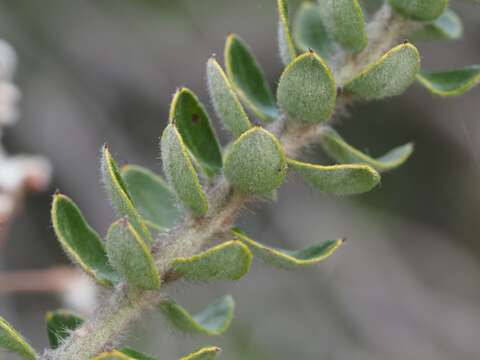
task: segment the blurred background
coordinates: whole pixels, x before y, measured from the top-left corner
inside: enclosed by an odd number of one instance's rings
[[[381,187],[360,197],[340,198],[321,195],[293,177],[280,189],[278,202],[254,206],[245,211],[240,223],[257,241],[293,249],[320,240],[347,237],[349,242],[329,260],[305,271],[289,272],[273,269],[256,262],[250,274],[239,282],[197,286],[179,284],[170,290],[180,303],[193,311],[202,309],[210,300],[225,293],[232,293],[238,303],[232,328],[220,338],[195,338],[174,333],[155,312],[141,320],[129,337],[130,343],[161,359],[175,359],[205,344],[219,345],[224,349],[223,359],[307,360],[378,359],[466,360],[480,358],[480,241],[480,185],[480,89],[474,89],[462,97],[445,100],[435,97],[415,85],[403,96],[386,101],[357,105],[348,116],[337,121],[336,128],[352,144],[375,155],[412,140],[417,148],[408,164],[384,176]],[[17,50],[18,68],[15,80],[22,94],[19,124],[4,131],[3,141],[8,152],[43,154],[54,166],[50,189],[30,195],[10,227],[0,251],[0,267],[3,272],[50,269],[68,263],[55,238],[49,216],[51,195],[57,188],[75,199],[92,226],[103,235],[114,217],[99,181],[98,153],[102,144],[108,142],[116,159],[123,163],[136,163],[161,172],[157,141],[167,121],[169,102],[177,86],[188,86],[209,106],[205,83],[205,62],[212,53],[222,54],[226,33],[236,32],[251,45],[273,86],[282,70],[276,45],[275,0],[162,0],[36,1],[0,1],[0,35]],[[0,289],[0,313],[27,337],[38,350],[48,345],[43,314],[60,307],[72,307],[81,312],[92,311],[92,287],[77,280],[70,286],[54,276],[52,288],[68,288],[67,294],[48,291],[22,292]],[[465,33],[461,42],[418,43],[425,69],[442,69],[480,62],[480,7],[466,1],[456,0],[451,5],[464,19]],[[310,148],[305,158],[327,163],[319,148]],[[229,141],[214,119],[224,144]]]

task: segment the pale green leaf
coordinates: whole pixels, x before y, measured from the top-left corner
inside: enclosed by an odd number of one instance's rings
[[[106,241],[106,249],[111,264],[123,277],[129,285],[138,288],[153,290],[160,288],[160,277],[149,248],[144,242],[135,229],[126,219],[120,219],[111,225],[108,231]]]
[[[448,0],[389,0],[390,5],[397,11],[407,17],[415,20],[426,21],[430,21],[434,20],[440,16],[444,11],[448,4]]]
[[[81,317],[74,313],[68,310],[55,310],[57,311],[48,312],[46,315],[47,329],[47,333],[51,349],[56,349],[62,344],[64,340],[70,336],[71,332],[79,327],[84,321]]]
[[[280,55],[282,61],[285,66],[289,64],[296,56],[296,50],[291,33],[289,19],[289,13],[288,0],[277,0],[277,5],[279,18],[278,27],[278,43]]]
[[[329,257],[344,243],[343,239],[332,240],[317,244],[311,245],[302,249],[293,251],[265,246],[251,239],[242,231],[238,229],[231,230],[232,232],[237,239],[245,243],[250,249],[254,255],[266,263],[278,267],[286,269],[295,269],[310,265],[316,264],[324,260]]]
[[[262,70],[251,51],[241,38],[234,34],[230,34],[227,38],[224,55],[227,74],[232,84],[235,88],[244,102],[258,117],[265,121],[273,120],[277,118],[279,114],[273,94]]]
[[[324,58],[328,59],[332,57],[335,51],[335,45],[333,44],[333,40],[327,31],[323,22],[322,15],[322,10],[320,6],[311,2],[302,2],[302,3],[295,17],[293,25],[293,35],[298,48],[303,51],[307,51],[311,49]]]
[[[202,169],[207,175],[212,176],[218,173],[222,167],[222,156],[220,146],[209,117],[204,107],[192,91],[186,88],[181,88],[176,93],[171,104],[170,113],[170,122],[174,123],[186,146],[197,161]]]
[[[365,26],[365,22],[362,10],[357,0],[320,0],[320,4],[322,12],[322,17],[326,27],[337,43],[338,43],[344,48],[353,52],[361,52],[366,46],[368,41]]]
[[[230,325],[233,318],[234,310],[234,302],[232,296],[224,296],[210,304],[202,311],[192,316],[184,308],[179,305],[172,299],[166,299],[160,303],[160,310],[170,323],[183,332],[192,334],[199,333],[205,334],[213,336],[222,334],[227,330]]]
[[[263,194],[269,193],[278,187],[283,183],[286,173],[286,160],[284,152],[278,140],[270,133],[266,130],[260,127],[256,127],[241,135],[228,150],[225,159],[224,172],[226,177],[231,184],[244,193]]]
[[[183,357],[179,360],[214,360],[219,353],[220,353],[221,349],[217,347],[205,347],[185,357]]]
[[[480,83],[480,65],[472,65],[467,67],[459,69],[443,71],[422,71],[417,77],[418,82],[434,94],[446,97],[453,96],[458,96],[463,94]]]
[[[202,216],[208,211],[208,203],[199,181],[198,176],[192,164],[187,150],[180,134],[174,124],[169,124],[165,129],[162,135],[161,142],[161,152],[164,171],[169,182],[176,194],[178,198],[186,208],[192,211],[195,216]]]
[[[328,166],[316,165],[289,159],[288,162],[291,169],[301,176],[313,186],[323,192],[338,195],[349,195],[358,194],[370,191],[380,183],[380,175],[374,169],[367,165],[359,164],[340,165]]]
[[[402,165],[409,158],[413,151],[413,143],[408,143],[393,149],[379,158],[373,158],[361,152],[344,141],[338,133],[334,129],[325,127],[321,133],[320,142],[322,147],[330,156],[338,162],[346,164],[353,163],[364,163],[371,166],[380,172],[388,171],[396,168]]]
[[[441,16],[434,21],[425,25],[424,28],[418,31],[411,36],[415,39],[424,40],[432,40],[441,39],[456,40],[460,38],[463,34],[463,25],[461,20],[459,16],[452,10],[447,8]]]
[[[58,240],[64,250],[74,263],[79,265],[86,273],[93,277],[96,281],[102,285],[111,285],[119,280],[119,276],[109,264],[107,255],[102,241],[100,237],[88,224],[84,218],[80,210],[71,199],[64,195],[55,193],[51,210],[51,216],[54,230]]]
[[[181,214],[176,205],[175,200],[175,196],[165,181],[161,177],[150,170],[140,166],[134,165],[127,165],[121,168],[121,174],[132,199],[141,216],[147,221],[147,226],[152,223],[160,228],[168,228],[174,225],[179,218]]]
[[[180,274],[188,280],[195,281],[232,280],[237,280],[244,276],[248,271],[250,267],[252,259],[252,254],[245,245],[238,241],[228,241],[191,257],[174,259],[172,265],[172,269]]]
[[[156,360],[153,358],[145,355],[134,350],[127,348],[118,350],[114,350],[102,353],[98,355],[91,360]]]
[[[123,348],[119,350],[119,351],[124,354],[130,356],[131,359],[138,360],[155,360],[155,359],[151,357],[134,350],[130,348]]]
[[[370,65],[346,84],[344,88],[346,91],[367,100],[380,99],[402,94],[415,80],[417,74],[420,69],[420,56],[418,51],[412,44],[404,43],[392,49],[385,54],[377,61]]]
[[[0,316],[0,347],[10,352],[17,354],[24,359],[31,360],[37,359],[37,355],[33,349],[13,327],[4,319]]]
[[[279,105],[287,114],[292,121],[304,121],[310,123],[318,123],[329,119],[333,113],[336,101],[336,87],[335,82],[329,69],[322,59],[313,52],[308,52],[299,56],[291,63],[285,69],[280,78],[277,93],[277,98]]]
[[[207,64],[207,82],[210,95],[213,105],[217,115],[220,119],[227,130],[230,131],[235,138],[239,137],[244,132],[253,127],[229,80],[215,58],[210,58]]]

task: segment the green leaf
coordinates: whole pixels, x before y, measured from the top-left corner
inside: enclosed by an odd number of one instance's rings
[[[258,117],[265,121],[274,120],[279,116],[274,96],[266,79],[263,71],[257,62],[250,49],[241,38],[234,34],[229,34],[227,38],[224,55],[227,74],[230,80],[242,99]]]
[[[349,195],[362,193],[370,191],[380,183],[380,175],[374,169],[367,165],[357,164],[326,166],[305,163],[289,159],[289,167],[301,176],[312,185],[323,192],[338,195]]]
[[[54,230],[58,240],[64,250],[74,263],[78,264],[86,273],[90,275],[101,285],[111,285],[117,282],[119,277],[115,270],[110,266],[106,252],[102,241],[100,237],[88,224],[84,218],[80,210],[71,199],[64,195],[55,193],[52,205],[51,216]]]
[[[286,171],[286,160],[284,152],[279,142],[271,133],[260,127],[256,127],[241,135],[228,150],[225,159],[224,173],[230,183],[244,193],[263,194],[269,193],[281,185],[285,179]]]
[[[368,40],[365,28],[365,22],[362,10],[357,0],[321,0],[322,17],[326,27],[337,43],[338,43],[344,48],[353,52],[360,52],[366,47]]]
[[[35,352],[32,348],[14,328],[4,319],[0,316],[0,347],[10,352],[15,353],[22,357],[23,359],[32,360],[38,359]]]
[[[207,347],[199,350],[185,357],[183,357],[179,360],[214,360],[221,350],[220,348],[216,347]]]
[[[453,96],[458,96],[463,94],[480,83],[480,65],[472,65],[464,68],[445,71],[422,71],[417,77],[418,82],[434,94],[446,97]]]
[[[128,284],[134,287],[153,290],[160,288],[160,277],[149,248],[144,242],[135,229],[124,217],[111,225],[108,231],[106,241],[106,249],[111,264],[124,278]]]
[[[171,104],[170,113],[170,122],[175,124],[186,146],[208,176],[212,176],[218,173],[222,167],[222,156],[220,146],[215,133],[212,127],[210,119],[204,107],[192,91],[186,88],[181,88],[176,93]]]
[[[167,299],[161,302],[160,307],[161,311],[171,324],[181,331],[187,333],[200,333],[212,336],[219,335],[225,332],[230,325],[233,318],[234,310],[234,302],[232,296],[224,296],[207,306],[204,310],[197,314],[192,316],[185,309],[179,305],[172,299]]]
[[[414,148],[412,143],[408,143],[393,149],[377,159],[371,157],[361,152],[345,142],[337,132],[331,128],[327,127],[322,131],[320,141],[323,148],[326,152],[328,154],[339,163],[364,163],[371,166],[380,172],[388,171],[396,168],[400,166],[409,158],[412,153]]]
[[[322,10],[320,6],[311,2],[302,2],[302,3],[295,17],[293,27],[293,36],[298,47],[303,51],[311,49],[323,57],[327,59],[331,58],[335,52],[335,46],[331,37],[327,31],[323,22],[322,15]]]
[[[102,150],[101,167],[103,181],[108,195],[114,208],[116,209],[118,215],[127,217],[130,223],[145,241],[150,245],[153,243],[153,239],[146,225],[139,214],[123,180],[118,166],[112,157],[108,148],[105,145]]]
[[[434,20],[440,16],[444,11],[448,4],[448,0],[389,0],[390,5],[398,12],[407,17],[415,20],[426,21],[430,21]]]
[[[107,352],[102,353],[98,355],[91,360],[155,360],[154,358],[147,356],[129,348],[125,348],[120,350],[114,350]]]
[[[174,225],[181,214],[176,205],[174,195],[165,181],[159,176],[148,169],[135,165],[127,165],[121,168],[121,174],[132,199],[136,205],[139,213],[147,222],[154,224],[161,228],[168,228]]]
[[[280,268],[289,269],[294,269],[316,264],[324,260],[329,257],[344,243],[343,239],[332,240],[317,244],[312,245],[302,249],[293,251],[275,248],[266,246],[255,241],[250,238],[242,231],[238,229],[233,229],[232,232],[237,239],[245,243],[250,249],[254,255],[266,263]]]
[[[65,339],[69,337],[71,332],[79,327],[84,321],[83,319],[76,314],[68,310],[57,310],[55,311],[49,312],[46,314],[47,328],[47,333],[50,345],[53,350],[59,347]]]
[[[463,25],[461,20],[457,14],[452,10],[447,8],[441,16],[431,23],[426,24],[423,29],[420,30],[413,34],[413,38],[421,40],[434,40],[439,39],[456,40],[460,38],[463,34]]]
[[[291,63],[285,69],[280,78],[277,93],[277,97],[279,105],[287,114],[291,120],[298,120],[310,123],[318,123],[329,119],[333,113],[336,101],[336,87],[335,82],[329,69],[322,59],[313,52],[308,52],[299,56]]]
[[[123,348],[120,350],[118,350],[122,353],[126,355],[130,356],[130,358],[137,360],[155,360],[154,358],[147,356],[141,353],[129,348]]]
[[[367,100],[380,99],[402,94],[415,80],[417,74],[420,69],[420,56],[418,50],[411,43],[404,43],[392,49],[385,54],[377,61],[369,66],[345,85],[344,90]]]
[[[278,28],[278,43],[280,54],[281,59],[284,65],[287,65],[297,56],[294,42],[293,41],[290,29],[289,19],[288,0],[277,0],[277,4],[279,17]]]
[[[226,129],[236,138],[252,127],[252,125],[245,111],[237,97],[230,82],[221,67],[218,63],[215,58],[210,58],[207,64],[207,80],[210,96],[217,115],[222,121]]]
[[[185,258],[175,258],[172,264],[173,270],[179,273],[188,280],[193,281],[233,280],[237,280],[244,276],[248,271],[250,267],[252,259],[252,254],[245,245],[238,241],[228,241],[191,257]]]
[[[208,211],[208,202],[200,184],[199,180],[181,136],[174,124],[169,124],[165,129],[162,135],[161,142],[161,151],[164,171],[169,182],[173,188],[177,196],[184,206],[193,212],[194,216],[202,216]]]

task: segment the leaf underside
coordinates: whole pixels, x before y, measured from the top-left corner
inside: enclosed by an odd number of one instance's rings
[[[461,95],[480,83],[480,65],[472,65],[465,68],[445,71],[422,71],[417,77],[418,82],[434,94],[446,97]]]

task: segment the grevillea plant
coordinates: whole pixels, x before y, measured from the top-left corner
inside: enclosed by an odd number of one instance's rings
[[[461,95],[480,81],[480,65],[445,71],[422,71],[418,49],[405,38],[430,38],[458,39],[462,32],[461,20],[447,6],[447,0],[389,0],[373,14],[366,14],[355,0],[322,0],[302,3],[292,18],[286,0],[278,0],[278,40],[281,59],[285,67],[279,79],[275,96],[250,49],[240,37],[231,33],[226,40],[223,68],[216,57],[209,58],[206,68],[209,92],[217,117],[233,139],[223,150],[214,131],[207,111],[195,94],[187,88],[178,89],[173,98],[168,125],[161,136],[160,149],[166,181],[150,170],[134,165],[118,167],[107,145],[101,149],[101,172],[106,191],[118,218],[111,226],[104,239],[88,225],[80,210],[71,199],[59,192],[54,195],[52,207],[52,223],[59,242],[72,261],[101,286],[105,288],[106,296],[90,318],[84,319],[64,309],[47,314],[47,329],[51,347],[40,355],[4,320],[0,320],[0,345],[28,360],[115,359],[153,359],[134,350],[122,347],[121,341],[127,328],[147,311],[158,310],[180,331],[193,334],[219,335],[228,328],[233,318],[234,302],[230,295],[215,300],[200,313],[192,315],[169,295],[169,284],[181,278],[193,282],[210,282],[216,280],[237,280],[248,272],[253,256],[277,268],[296,269],[316,264],[327,258],[342,246],[342,239],[320,242],[299,250],[271,248],[252,239],[235,225],[236,217],[245,205],[255,200],[274,201],[278,189],[290,172],[294,173],[325,194],[352,195],[370,191],[379,184],[382,173],[395,169],[407,160],[413,151],[412,143],[400,146],[377,158],[373,158],[351,146],[329,125],[332,119],[353,103],[377,100],[399,95],[416,81],[435,94],[443,96]],[[302,148],[317,142],[337,165],[310,164],[301,160]],[[182,359],[214,359],[219,353],[219,347],[205,347]]]

